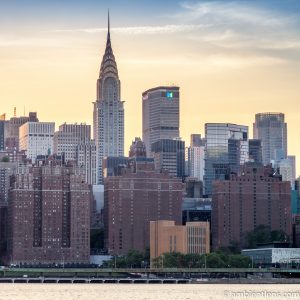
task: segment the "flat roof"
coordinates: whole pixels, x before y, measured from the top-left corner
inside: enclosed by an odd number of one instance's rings
[[[181,89],[177,86],[157,86],[159,87],[155,87],[147,90],[142,93],[142,96],[144,96],[150,92],[158,90],[177,90]]]

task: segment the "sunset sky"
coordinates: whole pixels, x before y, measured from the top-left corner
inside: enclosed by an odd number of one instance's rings
[[[181,89],[181,135],[188,146],[190,133],[204,133],[204,122],[227,122],[248,125],[252,137],[252,124],[256,112],[284,112],[288,123],[288,154],[298,156],[298,175],[300,170],[300,0],[205,1],[145,0],[110,1],[76,0],[71,1],[45,0],[6,1],[0,0],[0,114],[7,113],[7,117],[13,116],[13,108],[17,106],[17,116],[29,111],[37,111],[40,121],[55,121],[57,126],[64,122],[84,122],[92,124],[92,103],[96,98],[96,82],[106,41],[107,21],[107,9],[110,8],[112,45],[118,66],[121,83],[121,93],[125,106],[125,146],[126,152],[135,136],[142,136],[141,120],[142,112],[141,94],[146,89],[160,85],[178,85]]]

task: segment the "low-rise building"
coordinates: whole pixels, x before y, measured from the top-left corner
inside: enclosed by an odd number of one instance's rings
[[[300,248],[283,248],[265,247],[267,248],[249,249],[242,250],[242,255],[244,255],[250,257],[253,263],[253,265],[258,266],[265,266],[265,267],[283,264],[291,264],[294,262],[299,263],[300,261]]]
[[[210,231],[208,222],[188,222],[185,226],[181,225],[175,225],[174,221],[161,220],[157,221],[150,221],[150,258],[151,262],[156,258],[160,256],[165,253],[179,252],[183,254],[188,254],[192,253],[203,254],[210,252]]]

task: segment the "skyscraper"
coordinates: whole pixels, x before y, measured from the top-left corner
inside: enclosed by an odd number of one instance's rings
[[[254,138],[262,140],[262,148],[263,164],[266,165],[273,161],[278,161],[287,157],[287,125],[285,122],[285,117],[283,113],[260,113],[255,115],[255,123],[253,124],[253,128]]]
[[[97,182],[102,184],[102,161],[105,156],[124,156],[124,102],[120,100],[121,98],[120,83],[117,66],[111,45],[110,32],[110,20],[108,14],[108,29],[106,46],[100,69],[99,77],[97,81],[97,98],[94,104],[93,122],[94,132],[94,138],[96,143],[97,153]]]
[[[27,116],[16,117],[16,109],[15,111],[15,115],[7,121],[5,131],[5,149],[10,150],[19,150],[19,130],[20,126],[21,126],[27,122],[38,122],[37,113],[35,112],[29,112],[29,115]]]
[[[254,162],[258,164],[262,164],[262,149],[261,140],[255,139],[250,139],[249,142],[249,160]]]
[[[1,120],[0,118],[0,151],[3,151],[5,148],[5,126],[6,122],[5,120]]]
[[[89,184],[95,185],[97,183],[96,176],[96,146],[93,140],[89,142],[81,143],[77,145],[76,150],[76,162],[78,166],[84,169],[85,177],[85,181]]]
[[[164,139],[174,139],[179,138],[179,87],[173,86],[168,87],[166,86],[161,86],[159,87],[153,88],[146,91],[142,93],[143,121],[143,140],[146,146],[147,155],[149,156],[151,151],[151,145],[159,140]]]
[[[185,174],[185,142],[178,139],[161,139],[151,144],[151,155],[154,159],[155,167],[158,171],[162,169],[167,170],[170,175],[177,177],[184,178]]]
[[[51,122],[28,122],[19,127],[19,146],[20,150],[26,151],[26,155],[34,163],[38,155],[45,155],[53,153],[53,139],[55,127],[55,123]]]
[[[205,169],[204,182],[205,194],[211,195],[212,191],[212,182],[217,179],[224,179],[229,176],[231,172],[238,172],[241,165],[248,161],[249,152],[248,135],[248,127],[241,125],[222,123],[206,123],[205,128],[206,145],[205,152]]]
[[[66,161],[72,160],[76,160],[76,150],[78,145],[81,144],[90,143],[91,139],[91,126],[84,124],[66,124],[66,123],[59,126],[59,130],[54,133],[53,152],[56,154],[60,155],[64,154],[64,157]]]
[[[197,178],[199,180],[203,181],[204,173],[204,167],[205,163],[204,159],[205,153],[205,139],[201,139],[201,135],[199,134],[192,134],[191,137],[190,147],[187,148],[187,158],[188,176]]]
[[[296,157],[294,156],[289,156],[285,159],[280,160],[278,164],[276,166],[278,169],[283,181],[289,181],[291,184],[292,189],[294,189],[296,177]]]

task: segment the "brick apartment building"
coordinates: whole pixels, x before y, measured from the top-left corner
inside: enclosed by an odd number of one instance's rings
[[[115,176],[109,176],[104,180],[105,192],[104,214],[105,236],[105,241],[106,247],[109,253],[115,255],[127,254],[129,250],[133,249],[143,251],[150,245],[150,221],[163,220],[173,220],[177,225],[181,224],[181,211],[183,190],[184,186],[180,179],[175,177],[171,177],[167,172],[160,172],[155,170],[153,159],[147,158],[144,144],[141,140],[136,139],[131,148],[128,166],[122,169],[119,175]]]
[[[89,263],[90,241],[90,207],[91,193],[89,185],[85,183],[83,174],[75,167],[63,165],[55,160],[47,160],[37,166],[27,166],[17,172],[13,179],[10,194],[8,210],[8,221],[9,225],[8,240],[8,258],[9,262],[15,264],[84,263]]]
[[[280,230],[286,233],[287,236],[291,237],[292,230],[291,221],[291,192],[290,183],[282,181],[280,177],[273,174],[273,170],[271,166],[265,167],[249,163],[244,166],[241,175],[231,175],[230,180],[218,180],[213,183],[212,212],[212,236],[213,248],[225,247],[229,246],[232,242],[237,243],[240,247],[244,247],[246,243],[247,232],[251,231],[256,227],[262,224],[269,226],[271,230]]]

